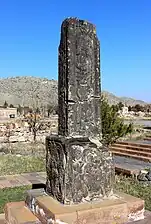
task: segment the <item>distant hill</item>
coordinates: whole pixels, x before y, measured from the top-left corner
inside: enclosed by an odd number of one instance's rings
[[[3,105],[5,100],[9,103],[7,104],[12,104],[15,106],[19,105],[18,104],[26,106],[31,106],[33,105],[33,101],[35,97],[35,95],[38,100],[39,104],[45,105],[49,104],[53,104],[57,105],[57,92],[58,84],[56,80],[49,80],[45,78],[28,77],[26,76],[24,77],[20,76],[22,77],[4,78],[6,79],[2,78],[0,80],[0,105]],[[122,102],[127,104],[128,105],[132,105],[139,104],[143,105],[148,104],[145,102],[140,100],[136,100],[131,98],[123,97],[121,98],[114,95],[113,94],[106,91],[103,91],[103,96],[104,94],[107,98],[109,103],[112,104],[116,104],[121,101]]]
[[[118,97],[111,93],[106,91],[103,91],[103,95],[108,99],[109,104],[116,104],[120,102],[122,102],[122,103],[127,105],[128,107],[129,105],[132,106],[138,104],[142,105],[146,105],[147,103],[141,100],[137,100],[132,98],[126,97]]]
[[[16,77],[12,78],[0,79],[0,104],[3,105],[5,100],[9,103],[7,104],[12,104],[15,106],[19,105],[18,104],[26,106],[32,106],[34,101],[33,98],[37,98],[40,103],[46,105],[52,103],[52,104],[56,104],[57,100],[57,92],[58,84],[56,80],[50,80],[43,78],[30,77],[24,76],[26,77]]]

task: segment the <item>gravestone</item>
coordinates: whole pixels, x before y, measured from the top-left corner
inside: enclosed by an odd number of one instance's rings
[[[61,32],[61,39],[59,49],[59,69],[58,92],[58,102],[59,106],[58,117],[58,135],[54,136],[50,136],[46,138],[46,149],[47,153],[46,158],[46,167],[47,175],[46,192],[55,199],[64,204],[76,204],[82,202],[99,200],[103,198],[108,197],[112,194],[112,188],[114,176],[114,170],[112,164],[112,158],[108,148],[101,145],[101,128],[100,105],[101,101],[100,96],[100,45],[96,34],[96,30],[94,25],[85,21],[74,18],[68,18],[62,23]]]
[[[99,137],[101,132],[100,107],[100,53],[99,42],[96,36],[96,31],[94,25],[81,20],[72,19],[68,19],[63,22],[61,30],[61,39],[59,49],[59,83],[58,87],[59,109],[59,135],[72,136],[95,136]]]

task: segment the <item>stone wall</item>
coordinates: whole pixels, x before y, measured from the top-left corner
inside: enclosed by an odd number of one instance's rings
[[[0,108],[0,119],[3,119],[10,118],[10,115],[15,115],[16,118],[17,116],[17,108]]]
[[[26,142],[33,142],[33,136],[32,132],[29,131],[29,126],[27,122],[25,121],[17,120],[19,121],[13,122],[1,123],[0,126],[0,143],[5,143]],[[57,132],[58,121],[56,116],[51,119],[49,119],[42,121],[42,125],[41,129],[37,131],[37,135],[36,140],[44,143],[45,141],[46,136]]]

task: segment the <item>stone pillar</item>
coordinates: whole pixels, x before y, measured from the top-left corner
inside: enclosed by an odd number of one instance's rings
[[[46,149],[47,153],[46,160],[47,179],[46,188],[47,193],[62,203],[67,204],[73,204],[82,202],[99,200],[105,197],[109,197],[112,193],[112,189],[114,174],[114,170],[112,166],[112,158],[107,148],[101,145],[101,140],[100,95],[100,46],[96,34],[96,29],[93,25],[85,21],[73,18],[69,18],[64,21],[61,28],[61,39],[59,49],[59,69],[58,92],[59,115],[58,124],[58,136],[50,136],[46,138]]]
[[[72,136],[100,136],[101,131],[100,108],[100,92],[101,94],[100,85],[100,49],[99,42],[96,35],[96,31],[95,26],[91,24],[82,20],[72,19],[68,19],[63,22],[61,29],[61,39],[59,49],[59,77],[58,88],[59,120],[58,129],[59,135]]]

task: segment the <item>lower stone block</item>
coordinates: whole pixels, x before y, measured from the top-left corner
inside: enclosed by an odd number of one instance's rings
[[[21,201],[22,202],[15,202],[7,203],[4,210],[5,210],[5,219],[6,223],[11,224],[30,224],[28,223],[37,224],[41,224],[41,223],[35,215],[25,206],[25,202]]]
[[[75,138],[67,137],[55,136],[51,136],[46,138],[46,149],[47,153],[46,158],[46,166],[47,174],[46,191],[48,194],[62,203],[67,204],[75,204],[77,203],[94,201],[109,197],[113,194],[112,190],[114,182],[114,169],[112,161],[112,156],[108,149],[102,146],[98,139],[92,139],[84,137]]]
[[[127,203],[128,215],[128,220],[131,221],[143,219],[144,215],[144,201],[140,199],[124,193],[119,193],[118,191],[117,195],[123,199],[121,200],[123,200]]]
[[[71,205],[64,205],[55,200],[51,197],[46,195],[45,191],[39,190],[39,197],[38,194],[38,189],[35,194],[34,190],[28,191],[28,196],[26,200],[26,203],[28,207],[34,214],[42,223],[46,223],[79,224],[124,224],[133,221],[140,220],[144,218],[144,201],[138,198],[125,194],[119,193],[114,195],[114,198],[110,199],[105,199],[101,201],[97,202],[87,203],[82,203]]]

